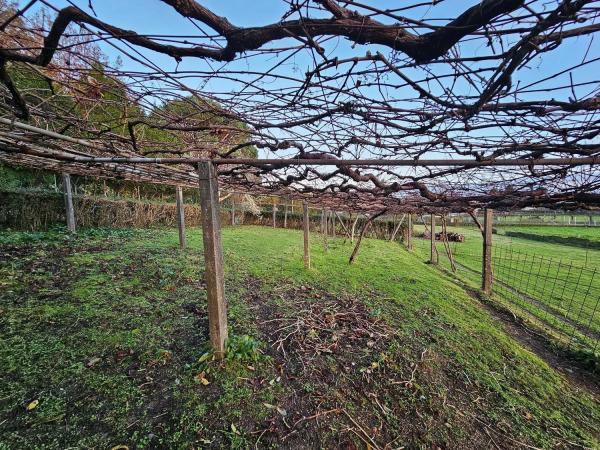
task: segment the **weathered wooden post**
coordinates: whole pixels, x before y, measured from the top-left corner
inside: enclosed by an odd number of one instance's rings
[[[325,211],[323,208],[321,211],[321,215],[320,230],[321,234],[323,234],[325,229],[324,221],[325,215]]]
[[[224,279],[219,210],[219,202],[217,172],[212,162],[201,162],[198,167],[201,204],[205,266],[205,279],[207,287],[209,330],[211,343],[216,357],[220,359],[224,357],[226,350],[227,332],[227,306],[224,294]]]
[[[234,226],[236,217],[235,218],[236,211],[236,207],[234,198],[232,195],[231,200],[231,225]]]
[[[184,207],[182,187],[180,186],[176,186],[176,212],[178,228],[180,248],[185,250],[186,246],[185,221],[185,211]]]
[[[355,219],[352,224],[351,231],[351,243],[354,243],[355,229],[357,223],[359,219],[360,214],[358,212],[357,215]]]
[[[272,217],[272,224],[273,228],[276,228],[276,216],[277,208],[275,199],[273,199]]]
[[[397,234],[400,229],[403,222],[405,218],[405,215],[403,215],[396,225],[395,225],[389,240],[392,242],[395,240]],[[396,219],[396,215],[394,215],[393,218],[394,222]]]
[[[69,232],[74,233],[76,230],[76,225],[75,221],[73,200],[72,191],[71,179],[69,174],[63,172],[63,188],[65,204],[67,228],[68,228]]]
[[[435,215],[431,213],[431,218],[430,231],[431,235],[430,240],[431,245],[430,252],[430,263],[433,264],[437,264],[438,262],[436,245],[435,224]]]
[[[413,251],[413,225],[412,214],[408,214],[407,217],[407,233],[406,231],[407,240],[406,244],[409,251]]]
[[[286,228],[287,228],[288,209],[288,207],[287,202],[284,208],[284,222],[283,227]]]
[[[328,250],[328,210],[324,209],[322,211],[322,227],[323,225],[322,232],[324,251],[327,252]]]
[[[493,220],[493,210],[488,208],[484,209],[484,222],[483,245],[482,289],[486,295],[491,294],[493,281],[492,262],[492,242]]]
[[[303,218],[304,240],[304,265],[305,269],[310,269],[310,245],[309,212],[307,202],[306,204],[306,200],[303,204]]]
[[[332,236],[334,239],[336,236],[336,220],[335,213],[334,211],[330,211],[331,226]]]

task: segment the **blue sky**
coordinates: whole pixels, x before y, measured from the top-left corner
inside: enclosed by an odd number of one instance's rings
[[[120,27],[141,33],[189,35],[198,35],[199,31],[189,20],[185,20],[170,7],[157,0],[96,0],[92,2],[99,18]],[[227,17],[233,24],[241,26],[254,26],[277,22],[287,10],[288,5],[280,0],[229,0],[225,1],[213,0],[202,0],[201,3],[218,14]],[[520,75],[524,83],[539,78],[541,72],[561,67],[575,60],[580,60],[587,51],[588,57],[600,55],[600,44],[595,41],[588,52],[586,39],[575,39],[565,43],[557,50],[544,55],[544,63],[538,66],[532,65],[531,69],[523,71]],[[450,17],[454,17],[460,12],[479,2],[477,1],[456,0],[443,2],[435,7],[422,7],[406,14],[413,18],[439,18],[438,24]],[[177,67],[182,70],[204,68],[209,64],[213,68],[218,68],[220,63],[203,61],[195,59],[186,59],[178,67],[173,59],[154,52],[142,51],[164,69],[173,70]],[[344,57],[364,54],[367,48],[359,46],[352,50],[342,38],[340,44],[336,46],[336,55]],[[598,65],[591,65],[577,72],[578,76],[594,80]],[[369,3],[382,9],[389,7],[398,7],[398,2],[393,0],[378,0]],[[302,74],[311,62],[303,55],[293,59]],[[107,45],[102,45],[104,52],[114,59],[118,53],[115,49]],[[74,4],[89,12],[88,0],[73,0]],[[124,69],[138,69],[139,65],[124,58]],[[51,0],[52,4],[59,8],[70,5],[66,0]],[[477,53],[486,49],[473,48],[468,50]],[[248,68],[261,71],[261,66]],[[468,48],[469,44],[461,43],[462,48]]]

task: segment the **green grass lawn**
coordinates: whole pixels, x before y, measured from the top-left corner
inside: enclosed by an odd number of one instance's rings
[[[202,280],[201,234],[196,228],[188,231],[189,250],[178,251],[176,231],[87,231],[72,238],[60,233],[0,233],[0,445],[1,449],[26,448],[175,448],[446,448],[597,448],[600,444],[600,404],[588,391],[572,384],[503,331],[502,325],[447,277],[395,243],[366,239],[354,265],[348,266],[351,244],[331,239],[326,253],[317,234],[312,236],[312,270],[303,269],[301,231],[255,227],[224,228],[223,232],[226,290],[229,307],[230,341],[225,362],[213,361],[207,345],[206,292]]]

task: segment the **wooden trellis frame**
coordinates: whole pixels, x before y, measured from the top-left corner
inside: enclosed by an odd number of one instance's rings
[[[64,177],[67,229],[76,231],[70,174],[175,185],[180,248],[186,248],[185,221],[182,188],[200,184],[211,323],[218,323],[210,338],[218,354],[223,354],[226,337],[226,308],[223,291],[217,174],[216,165],[221,167],[221,186],[230,191],[261,195],[268,194],[303,200],[305,267],[311,267],[307,210],[311,205],[323,208],[322,233],[326,250],[329,232],[335,238],[337,210],[366,214],[368,218],[361,231],[352,259],[371,220],[382,212],[409,214],[404,245],[412,251],[412,213],[431,214],[431,263],[436,264],[439,258],[435,242],[435,214],[486,208],[482,290],[491,293],[491,209],[551,205],[600,207],[600,178],[550,192],[557,179],[570,180],[573,169],[600,164],[597,144],[597,121],[589,119],[600,110],[598,92],[578,98],[576,85],[554,86],[569,93],[556,99],[540,101],[523,97],[512,86],[519,86],[518,71],[530,59],[557,47],[567,39],[589,37],[600,31],[597,20],[600,9],[588,2],[561,2],[552,6],[488,0],[460,10],[444,24],[427,16],[412,24],[403,19],[390,24],[390,12],[372,8],[350,10],[347,1],[314,1],[311,9],[292,9],[280,21],[251,27],[238,26],[197,2],[171,2],[176,15],[213,30],[193,44],[175,41],[166,44],[155,37],[121,29],[74,6],[56,9],[56,17],[48,30],[28,30],[17,23],[30,7],[20,10],[1,26],[12,45],[0,48],[4,109],[9,116],[0,118],[0,160],[12,164],[67,173]],[[148,117],[122,117],[127,132],[115,134],[43,102],[44,108],[27,98],[12,80],[6,64],[24,64],[44,73],[53,95],[53,83],[65,87],[65,72],[85,74],[86,68],[61,67],[60,56],[70,56],[76,46],[63,45],[69,23],[90,35],[100,29],[99,40],[116,39],[132,50],[146,49],[180,60],[184,58],[224,62],[241,59],[245,53],[270,54],[270,44],[293,34],[297,47],[281,48],[280,53],[305,50],[325,56],[326,36],[342,37],[359,46],[377,43],[379,49],[349,56],[333,54],[316,62],[294,88],[278,89],[268,101],[247,101],[245,96],[205,96],[224,103],[203,112],[247,125],[244,130],[204,123],[180,126],[170,121],[147,124]],[[209,161],[194,148],[155,148],[155,143],[140,136],[139,126],[212,132],[212,137],[231,132],[242,134],[244,142],[224,142],[220,137],[199,143],[204,155],[216,156]],[[463,174],[469,187],[474,169],[514,169],[542,182],[537,186],[524,182],[517,190],[500,176],[498,186],[484,187],[475,195],[462,186],[453,190],[444,182],[446,174]],[[125,93],[173,100],[172,86],[180,84],[177,74],[163,70],[168,88],[150,88],[145,81],[158,85],[156,75],[125,73],[136,87],[124,86]],[[360,84],[359,74],[374,80],[386,79],[395,93],[406,92],[404,98],[389,98],[379,89],[381,97],[369,97],[356,89]],[[464,39],[477,42],[506,41],[499,52],[491,45],[485,56],[464,54],[449,58],[447,53]],[[446,64],[454,70],[449,78],[463,78],[475,87],[466,94],[452,91],[437,72],[420,66],[431,63]],[[479,132],[467,137],[472,128],[507,127],[510,143],[486,138]],[[249,144],[281,158],[231,158]],[[392,168],[426,168],[423,176],[406,176],[402,169],[392,174]],[[268,97],[269,92],[251,79],[243,87]],[[334,129],[313,133],[322,119],[340,125]],[[372,149],[372,159],[354,159],[363,147]],[[490,73],[480,72],[471,61],[486,60]],[[340,219],[342,227],[354,242],[356,219],[350,231]],[[34,38],[20,42],[17,34],[28,31]],[[283,77],[271,68],[258,76]],[[585,116],[586,137],[582,137],[579,115]],[[432,74],[442,89],[429,90]],[[321,101],[309,92],[316,87],[323,93]],[[205,80],[220,76],[217,72],[202,74]],[[511,135],[509,129],[524,128],[519,136]],[[282,227],[287,227],[288,209],[286,204]],[[272,213],[273,227],[277,226],[275,202]],[[232,201],[231,222],[235,224],[235,205]],[[191,95],[204,98],[202,92],[190,89]],[[426,78],[411,75],[421,68]],[[179,156],[148,157],[155,153]],[[377,124],[376,131],[361,127]],[[381,53],[386,47],[394,57]],[[579,68],[575,61],[568,72]],[[292,76],[284,79],[293,87]],[[346,77],[342,86],[337,76]],[[324,140],[312,136],[323,133]],[[84,75],[79,82],[86,88]]]

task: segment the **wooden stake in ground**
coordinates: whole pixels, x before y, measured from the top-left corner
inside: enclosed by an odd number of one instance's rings
[[[236,207],[234,198],[232,196],[231,201],[231,225],[234,226],[235,224],[235,216],[236,212],[235,207]]]
[[[272,219],[273,225],[272,223],[273,228],[276,228],[276,217],[277,207],[275,201],[275,199],[273,199]]]
[[[227,306],[224,294],[224,279],[219,210],[218,182],[215,166],[209,162],[201,162],[198,167],[201,204],[205,266],[205,279],[207,287],[209,329],[211,343],[217,358],[222,359],[226,351],[226,343],[228,334],[227,327]]]
[[[403,221],[404,223],[405,217],[406,215],[404,214],[401,219],[398,223],[396,227],[394,229],[392,234],[390,238],[390,241],[394,241],[397,234],[397,233],[402,225]]]
[[[325,210],[323,209],[321,209],[321,214],[320,231],[322,235],[324,232],[325,227],[324,224]]]
[[[333,238],[337,237],[336,236],[336,227],[335,212],[330,210],[331,233]]]
[[[447,226],[446,216],[445,214],[441,216],[442,234],[442,239],[445,250],[451,266],[452,272],[455,273],[457,269],[455,264],[453,255],[450,246],[448,239]]]
[[[67,228],[68,228],[69,232],[74,233],[76,230],[73,201],[72,190],[70,175],[66,173],[63,173],[63,187],[65,204]]]
[[[476,224],[482,235],[483,237],[484,235],[484,229],[483,227],[477,218],[475,212],[470,210],[468,213],[470,215],[474,222]]]
[[[283,227],[286,228],[287,228],[288,209],[288,205],[286,204],[284,208],[284,222]]]
[[[354,243],[355,229],[360,216],[358,213],[355,219],[352,224],[351,231],[351,243]]]
[[[484,216],[483,251],[482,274],[482,290],[488,295],[490,295],[492,291],[493,276],[492,269],[492,242],[493,220],[493,209],[484,209]]]
[[[373,221],[375,219],[386,213],[387,210],[383,210],[370,216],[363,226],[360,233],[355,247],[351,255],[349,260],[349,264],[353,263],[355,259],[361,244],[362,239],[366,231]]]
[[[328,241],[327,237],[328,231],[328,221],[327,219],[328,215],[328,211],[324,209],[323,208],[321,217],[322,221],[322,236],[323,240],[324,250],[326,253],[328,250]]]
[[[430,263],[433,264],[437,264],[438,262],[438,255],[436,246],[435,219],[435,215],[431,213],[431,219],[430,230],[431,236]]]
[[[413,250],[413,216],[412,214],[408,214],[407,231],[407,241],[406,245],[408,250],[411,251]]]
[[[335,212],[335,216],[336,216],[343,229],[346,236],[349,237],[350,235],[348,228],[342,219],[337,212]]]
[[[304,241],[304,265],[305,269],[310,269],[311,262],[310,261],[310,240],[309,217],[309,212],[307,202],[303,202],[303,219]]]
[[[176,212],[178,228],[180,248],[185,250],[186,246],[185,221],[185,213],[182,188],[181,186],[176,186]]]

